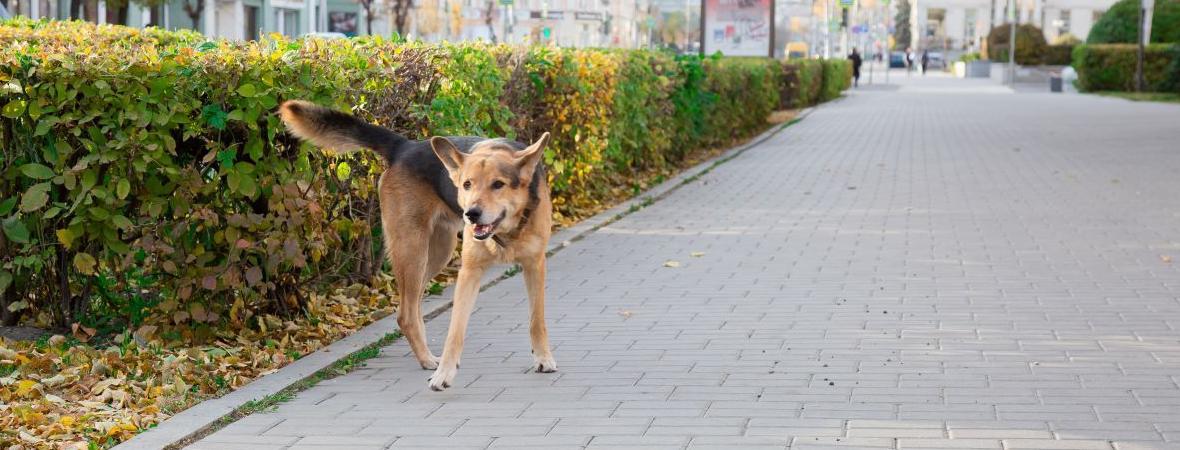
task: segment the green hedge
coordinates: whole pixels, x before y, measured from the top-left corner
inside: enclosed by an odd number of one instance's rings
[[[800,108],[817,104],[838,97],[840,93],[851,85],[851,64],[846,60],[827,60],[806,59],[789,61],[783,64],[783,82],[781,86],[780,104],[784,107]]]
[[[829,101],[839,97],[843,91],[847,89],[851,84],[852,72],[852,67],[850,61],[846,60],[825,60],[822,65],[823,79],[819,102]]]
[[[1078,75],[1077,86],[1084,91],[1135,91],[1135,73],[1137,58],[1137,46],[1133,44],[1098,44],[1076,46],[1073,52],[1073,66]],[[1178,76],[1169,72],[1170,68],[1178,67],[1172,63],[1177,54],[1176,46],[1161,44],[1153,44],[1145,48],[1145,77],[1148,91],[1166,91],[1169,78]]]
[[[273,109],[284,99],[303,99],[338,108],[416,138],[437,134],[474,134],[531,140],[548,130],[554,134],[546,156],[558,216],[569,216],[596,205],[614,191],[633,188],[636,174],[673,169],[691,149],[724,145],[765,128],[767,115],[781,103],[801,105],[835,97],[848,84],[844,61],[800,64],[806,99],[782,98],[785,69],[776,60],[675,57],[661,52],[507,46],[472,43],[435,45],[373,38],[301,41],[275,37],[256,42],[206,41],[194,33],[97,26],[88,23],[15,20],[0,24],[0,268],[0,307],[6,319],[61,326],[76,322],[111,328],[150,322],[179,337],[202,339],[215,325],[254,326],[257,313],[296,311],[305,292],[346,280],[366,280],[381,268],[374,185],[382,165],[368,152],[332,158],[286,135]],[[822,79],[815,79],[814,67],[822,67]]]
[[[1120,0],[1112,5],[1092,27],[1086,39],[1087,44],[1094,44],[1137,43],[1139,34],[1139,18],[1140,0]],[[1153,13],[1151,38],[1150,42],[1157,43],[1175,43],[1180,42],[1180,0],[1156,0]]]
[[[1055,45],[1047,45],[1041,59],[1041,63],[1047,65],[1061,66],[1070,65],[1072,61],[1072,53],[1075,45],[1067,44],[1059,44]]]
[[[1041,29],[1031,24],[1020,24],[1016,30],[1016,41],[1017,49],[1015,57],[1017,63],[1023,65],[1038,65],[1043,63],[1048,46]],[[992,29],[987,38],[987,44],[988,59],[994,61],[1007,61],[1010,35],[1010,24],[1003,24]]]

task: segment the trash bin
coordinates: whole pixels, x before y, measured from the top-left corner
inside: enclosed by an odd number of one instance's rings
[[[1063,92],[1063,83],[1061,75],[1053,75],[1049,78],[1050,86],[1050,91],[1057,93]]]

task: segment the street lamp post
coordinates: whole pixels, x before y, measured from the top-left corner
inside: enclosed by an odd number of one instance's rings
[[[1150,41],[1152,13],[1153,14],[1154,0],[1141,0],[1138,31],[1139,35],[1137,46],[1136,83],[1136,90],[1141,92],[1146,90],[1146,85],[1144,71],[1145,47]]]

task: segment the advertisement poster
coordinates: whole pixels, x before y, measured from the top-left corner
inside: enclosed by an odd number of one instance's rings
[[[771,0],[705,0],[704,53],[708,55],[718,51],[727,56],[767,56],[770,49],[771,41]]]

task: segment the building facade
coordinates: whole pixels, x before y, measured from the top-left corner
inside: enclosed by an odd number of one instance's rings
[[[75,18],[100,23],[116,23],[135,27],[156,26],[168,29],[196,29],[209,36],[237,39],[254,39],[264,34],[274,32],[292,36],[321,32],[338,32],[348,35],[367,33],[363,9],[354,0],[175,0],[156,7],[141,6],[133,2],[122,8],[108,8],[105,1],[41,0],[8,0],[8,8],[13,14],[34,18],[66,19]],[[374,20],[374,31],[383,24]]]
[[[1008,1],[1016,1],[1017,23],[1032,24],[1043,30],[1048,42],[1068,34],[1084,41],[1094,23],[1116,0],[911,0],[911,46],[915,48],[933,48],[951,51],[979,51],[991,28],[1007,22]]]

